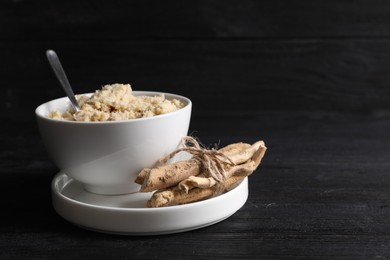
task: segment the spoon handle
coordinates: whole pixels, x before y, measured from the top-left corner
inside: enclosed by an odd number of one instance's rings
[[[77,112],[81,109],[80,108],[74,94],[66,75],[64,71],[60,61],[55,51],[51,50],[46,50],[46,55],[51,66],[57,78],[61,84],[71,102],[72,105],[76,112]]]

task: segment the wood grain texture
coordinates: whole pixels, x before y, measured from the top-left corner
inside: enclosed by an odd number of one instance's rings
[[[101,43],[81,43],[77,42],[59,43],[0,44],[2,51],[0,65],[6,69],[0,71],[1,85],[7,101],[0,104],[3,109],[20,111],[25,109],[32,110],[39,104],[51,99],[65,96],[49,66],[44,53],[46,49],[53,48],[57,50],[76,93],[92,92],[102,85],[115,82],[130,83],[135,90],[152,90],[178,93],[189,97],[195,102],[194,112],[216,110],[301,110],[305,109],[368,112],[390,109],[390,40],[317,40],[302,39],[304,40],[198,41],[129,41]],[[41,95],[35,100],[28,98],[40,89]],[[16,53],[20,59],[13,59]],[[20,74],[24,79],[18,80]],[[28,87],[24,85],[28,81]]]
[[[3,27],[0,39],[7,40],[39,40],[99,40],[115,40],[149,38],[211,38],[304,37],[368,37],[389,36],[390,31],[389,2],[384,0],[332,1],[308,0],[296,2],[282,0],[262,1],[250,0],[238,1],[234,0],[216,1],[199,0],[183,2],[179,0],[169,1],[148,0],[144,1],[79,1],[75,0],[65,1],[52,1],[46,0],[22,1],[3,1],[0,5],[0,23]]]
[[[0,259],[228,259],[366,259],[390,257],[390,180],[389,176],[390,164],[390,3],[383,0],[300,1],[270,0],[224,0],[166,1],[146,0],[90,1],[9,0],[0,2],[0,111],[0,195],[2,199],[0,218]],[[50,198],[50,182],[58,170],[47,155],[35,124],[34,110],[39,104],[64,95],[49,66],[44,54],[50,48],[57,50],[76,93],[91,92],[103,84],[116,82],[131,83],[135,90],[153,90],[178,93],[190,97],[194,104],[190,132],[208,146],[223,146],[233,142],[265,140],[268,150],[261,166],[250,178],[250,195],[244,207],[225,221],[206,228],[180,234],[144,237],[124,237],[100,234],[80,229],[65,221],[54,212]]]
[[[50,201],[50,182],[57,170],[51,163],[41,143],[37,132],[23,130],[34,126],[34,119],[7,125],[7,138],[3,137],[1,141],[8,151],[0,154],[0,173],[3,180],[0,184],[0,194],[4,199],[0,225],[0,259],[52,258],[65,259],[73,258],[80,259],[96,257],[104,258],[161,259],[228,259],[311,258],[362,259],[389,256],[390,236],[389,178],[388,178],[390,155],[390,117],[361,115],[333,112],[312,112],[271,111],[255,114],[245,114],[241,117],[220,116],[211,120],[207,117],[200,116],[193,119],[191,128],[206,145],[217,143],[221,146],[238,141],[252,142],[261,138],[265,140],[269,148],[261,166],[249,179],[250,192],[248,200],[243,208],[227,220],[207,228],[179,234],[145,237],[126,237],[106,235],[83,230],[70,224],[54,213]]]

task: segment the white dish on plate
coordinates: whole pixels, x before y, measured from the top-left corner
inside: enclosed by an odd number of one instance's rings
[[[245,203],[248,197],[248,179],[246,178],[236,187],[228,192],[213,198],[206,200],[189,204],[160,208],[147,208],[146,203],[152,193],[138,193],[123,195],[113,195],[109,196],[96,194],[85,191],[82,184],[63,173],[58,173],[52,181],[52,195],[53,205],[57,213],[68,221],[83,228],[99,232],[126,235],[151,235],[175,233],[197,229],[217,223],[229,217],[241,208]]]
[[[191,117],[192,102],[187,98],[178,95],[160,92],[133,91],[133,96],[155,96],[164,95],[168,100],[178,99],[185,105],[176,111],[151,117],[117,121],[91,122],[82,122],[51,119],[48,115],[52,111],[65,112],[71,104],[67,97],[53,100],[40,105],[36,110],[36,117],[42,139],[50,156],[57,167],[73,178],[83,183],[85,188],[91,192],[108,195],[121,194],[137,191],[139,188],[137,184],[127,181],[134,180],[143,168],[153,167],[158,160],[177,149],[183,137],[187,136]]]

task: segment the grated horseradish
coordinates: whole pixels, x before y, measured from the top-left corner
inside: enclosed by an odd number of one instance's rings
[[[128,84],[114,84],[110,85],[105,85],[99,90],[98,90],[90,97],[83,95],[77,97],[80,108],[80,112],[76,112],[70,107],[66,112],[62,113],[58,111],[54,111],[50,112],[49,117],[55,119],[73,121],[82,121],[86,122],[91,121],[115,121],[150,117],[175,111],[183,107],[183,103],[176,99],[167,100],[164,95],[154,96],[134,96],[132,93],[132,87]]]

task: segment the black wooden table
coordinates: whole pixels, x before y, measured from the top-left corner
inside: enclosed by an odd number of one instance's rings
[[[0,259],[275,259],[288,258],[357,259],[390,258],[390,41],[389,2],[381,0],[330,1],[310,0],[295,1],[219,0],[170,1],[149,0],[85,1],[15,0],[0,2],[0,206]],[[84,230],[69,223],[56,214],[51,204],[51,180],[58,171],[47,156],[36,126],[34,110],[39,104],[64,95],[45,58],[46,48],[57,51],[76,93],[92,92],[105,83],[131,83],[134,89],[176,93],[189,97],[194,104],[190,132],[207,145],[217,144],[221,146],[240,141],[251,143],[261,139],[267,143],[268,150],[261,166],[249,179],[249,199],[234,216],[212,226],[188,232],[168,235],[140,237],[109,235]]]
[[[206,144],[218,143],[222,146],[235,141],[251,142],[260,139],[265,140],[269,149],[260,168],[249,178],[249,197],[247,203],[234,215],[220,223],[201,229],[177,234],[140,237],[109,235],[84,230],[69,223],[56,214],[51,206],[50,183],[57,170],[48,159],[37,132],[33,116],[15,120],[7,116],[1,120],[8,122],[1,137],[2,151],[0,192],[2,200],[2,207],[0,227],[0,259],[68,259],[77,258],[168,259],[245,259],[308,257],[306,258],[368,258],[390,256],[390,175],[390,114],[363,115],[333,112],[272,111],[262,113],[203,115],[194,116],[190,129]]]

